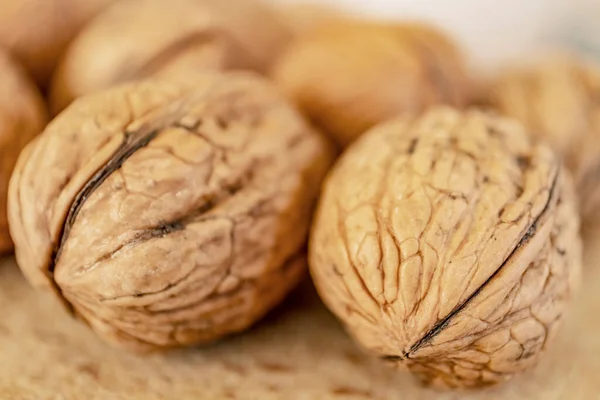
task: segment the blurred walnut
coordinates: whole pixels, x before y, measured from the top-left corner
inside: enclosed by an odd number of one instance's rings
[[[274,77],[283,89],[309,117],[326,130],[342,145],[347,145],[369,128],[383,120],[404,112],[418,111],[431,104],[444,103],[459,106],[465,104],[468,87],[468,80],[461,55],[453,43],[439,32],[425,26],[413,25],[398,26],[348,22],[323,27],[297,40],[284,53],[275,66]]]
[[[0,51],[0,254],[12,250],[12,243],[9,233],[6,209],[7,192],[10,177],[20,152],[33,137],[42,131],[46,117],[46,113],[41,96],[33,83],[28,78],[23,70],[4,53]]]
[[[344,20],[349,20],[351,17],[340,10],[328,4],[313,2],[299,2],[301,3],[282,4],[278,10],[284,24],[286,24],[296,35],[300,34],[304,34],[329,24],[342,22]]]
[[[545,139],[564,157],[566,165],[573,173],[580,198],[582,215],[585,222],[593,214],[600,214],[600,97],[600,73],[591,66],[582,64],[570,59],[553,59],[537,66],[508,72],[491,85],[486,96],[485,102],[508,115],[519,119],[529,127],[528,131],[537,136]]]
[[[58,60],[70,41],[81,28],[85,24],[104,7],[116,0],[0,0],[0,45],[10,50],[35,78],[38,83],[42,85],[46,84]]]
[[[268,84],[252,74],[235,73],[205,73],[184,81],[151,81],[123,86],[79,99],[49,125],[39,140],[26,148],[19,160],[9,190],[9,217],[18,262],[32,285],[54,289],[96,332],[114,344],[138,351],[204,342],[247,328],[280,300],[297,281],[305,265],[303,250],[314,200],[331,159],[330,148]]]
[[[251,69],[259,71],[266,70],[272,58],[288,40],[290,34],[274,13],[257,1],[243,0],[216,1],[212,0],[122,0],[108,9],[85,28],[70,46],[53,79],[51,97],[52,112],[59,112],[77,97],[109,87],[121,82],[144,78],[158,74],[178,74],[206,69]]]
[[[321,297],[360,343],[388,361],[405,366],[428,383],[440,386],[477,387],[504,381],[517,372],[534,365],[556,331],[568,300],[577,286],[581,260],[578,221],[569,177],[548,147],[530,141],[519,125],[511,121],[473,111],[463,113],[441,107],[416,118],[400,118],[374,128],[346,151],[327,180],[317,213],[310,245],[310,268]]]

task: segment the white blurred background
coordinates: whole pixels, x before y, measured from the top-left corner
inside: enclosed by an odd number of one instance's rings
[[[578,50],[600,55],[600,0],[322,0],[323,3],[332,5],[359,15],[388,19],[414,19],[430,21],[452,33],[469,53],[475,66],[480,70],[488,71],[506,63],[532,57],[551,48],[566,44]],[[271,0],[280,3],[302,3],[304,0]]]

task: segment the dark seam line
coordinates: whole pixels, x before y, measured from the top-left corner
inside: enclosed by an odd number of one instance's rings
[[[70,208],[60,233],[59,238],[52,254],[48,271],[53,275],[55,267],[60,256],[64,245],[69,236],[70,231],[79,213],[85,202],[89,197],[112,173],[120,168],[126,160],[130,158],[135,152],[149,144],[157,136],[160,131],[158,128],[149,132],[141,131],[126,133],[122,144],[115,152],[109,161],[105,164],[91,177],[77,194]]]
[[[501,271],[504,267],[522,246],[523,247],[536,232],[537,225],[540,220],[547,212],[556,194],[556,188],[560,169],[558,169],[554,177],[547,203],[512,251],[500,266],[477,290],[439,322],[409,349],[409,351],[404,353],[405,358],[410,358],[410,354],[414,352],[430,341],[443,330],[444,330],[454,317],[464,309]]]
[[[183,231],[190,223],[199,222],[197,218],[209,212],[215,208],[218,203],[234,196],[242,189],[244,180],[251,180],[255,165],[252,164],[247,174],[243,175],[240,179],[225,187],[224,196],[213,196],[207,199],[205,203],[194,209],[190,214],[167,221],[163,221],[155,226],[149,227],[143,230],[129,241],[121,245],[115,249],[103,255],[95,261],[95,263],[106,260],[124,248],[131,245],[144,243],[153,239],[163,237],[173,233]],[[226,216],[216,216],[207,218],[204,220],[213,219],[229,219]]]

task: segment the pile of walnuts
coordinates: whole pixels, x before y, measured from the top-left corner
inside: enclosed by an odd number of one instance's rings
[[[460,48],[447,34],[427,25],[356,20],[346,16],[272,9],[257,1],[169,0],[7,0],[0,7],[0,253],[13,253],[30,284],[54,294],[69,312],[113,345],[140,352],[206,343],[249,328],[285,297],[309,268],[320,297],[361,346],[391,365],[406,367],[425,383],[447,387],[477,387],[500,383],[535,364],[551,342],[578,287],[581,267],[580,214],[590,225],[600,213],[600,71],[578,59],[552,59],[537,66],[506,71],[491,82],[477,83]]]

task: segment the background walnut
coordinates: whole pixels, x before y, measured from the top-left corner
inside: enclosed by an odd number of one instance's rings
[[[277,9],[281,19],[293,31],[295,35],[303,35],[329,24],[336,24],[341,22],[350,20],[352,17],[341,9],[322,2],[318,3],[312,2],[295,2],[291,3],[283,3]]]
[[[399,113],[420,110],[430,104],[443,103],[460,106],[465,102],[469,84],[461,54],[455,45],[441,33],[429,27],[417,25],[383,25],[355,22],[333,24],[319,29],[300,38],[285,51],[274,68],[274,78],[283,89],[309,117],[326,130],[342,145],[347,145],[372,126]]]
[[[600,91],[600,72],[590,65],[583,64],[574,59],[566,58],[555,58],[533,66],[507,72],[490,85],[483,101],[508,115],[519,119],[528,126],[529,132],[548,141],[564,158],[567,166],[573,173],[580,199],[583,221],[587,221],[595,214],[597,220],[600,215],[600,106],[598,95]]]
[[[330,148],[265,81],[245,73],[218,74],[208,73],[187,81],[152,81],[124,86],[79,99],[55,119],[38,139],[23,152],[11,181],[9,196],[10,229],[15,241],[17,261],[30,282],[38,287],[52,288],[92,329],[112,343],[135,351],[205,342],[248,327],[279,301],[296,282],[305,266],[303,249],[313,204],[331,158]]]
[[[347,151],[337,163],[325,184],[309,246],[311,272],[321,297],[360,343],[386,360],[405,366],[430,384],[455,387],[487,385],[502,381],[535,363],[555,332],[568,300],[577,284],[580,271],[581,249],[572,187],[551,150],[542,144],[533,143],[515,122],[473,111],[464,114],[441,107],[419,117],[397,119],[373,129]]]
[[[242,0],[215,1],[211,0],[122,0],[112,6],[90,23],[71,44],[53,79],[51,97],[51,109],[56,113],[63,109],[76,97],[115,85],[121,82],[148,77],[157,73],[170,74],[208,69],[252,69],[263,72],[270,63],[271,59],[290,38],[287,28],[279,23],[278,16],[258,1]]]
[[[7,193],[10,177],[20,152],[33,137],[42,131],[46,118],[46,113],[41,96],[33,83],[29,79],[21,68],[4,52],[0,50],[0,254],[12,250],[12,243],[9,233],[6,206]]]
[[[40,85],[46,85],[57,62],[70,41],[81,28],[95,15],[107,5],[116,0],[1,0],[0,5],[0,46],[6,47],[27,69],[35,78]]]

